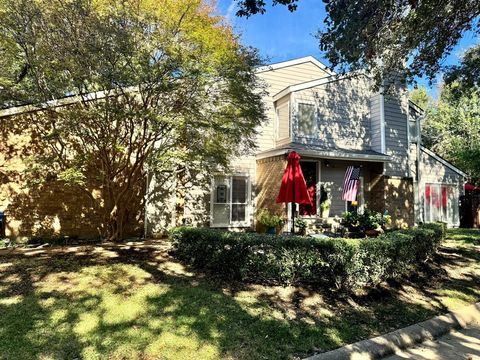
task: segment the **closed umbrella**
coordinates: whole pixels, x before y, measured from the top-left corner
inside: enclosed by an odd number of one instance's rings
[[[300,165],[300,155],[294,151],[289,153],[287,160],[287,165],[284,172],[280,189],[279,194],[276,200],[277,203],[292,203],[292,223],[291,230],[294,234],[295,203],[302,204],[311,205],[312,201],[307,189],[307,186]]]

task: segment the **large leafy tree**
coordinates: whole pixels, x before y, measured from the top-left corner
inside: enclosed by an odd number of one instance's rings
[[[34,128],[37,140],[41,143],[28,169],[31,179],[56,179],[87,194],[103,220],[99,232],[111,240],[121,239],[125,234],[125,227],[140,217],[147,166],[161,184],[178,178],[178,184],[195,182],[196,174],[220,167],[228,167],[229,159],[254,147],[255,128],[264,120],[261,85],[256,78],[254,68],[259,62],[256,51],[243,47],[222,19],[212,15],[213,9],[199,0],[0,0],[0,104],[4,107],[41,102],[45,110],[25,115],[28,126]],[[55,101],[66,96],[77,96],[76,101],[67,106],[59,106]]]
[[[463,170],[471,176],[472,181],[480,183],[480,89],[476,89],[470,90],[468,94],[463,93],[459,96],[456,88],[461,85],[454,83],[451,85],[443,87],[440,97],[437,104],[433,104],[428,108],[425,120],[422,125],[423,140],[426,146],[430,148]]]
[[[476,0],[448,0],[444,1],[430,0],[375,0],[363,1],[341,0],[324,0],[327,16],[325,20],[325,29],[317,34],[321,48],[332,65],[340,72],[348,70],[363,69],[372,73],[379,84],[391,74],[402,74],[407,81],[413,81],[416,76],[426,76],[433,79],[442,67],[442,61],[452,50],[466,31],[479,32],[480,1]],[[460,76],[468,84],[478,80],[478,55],[480,47],[476,46],[465,58],[465,63],[452,69],[454,75],[447,77],[449,81]],[[247,16],[265,12],[267,3],[263,0],[238,0],[239,7],[238,16]],[[274,0],[270,3],[288,6],[289,10],[294,11],[302,2],[298,0]],[[474,72],[468,71],[474,66]]]

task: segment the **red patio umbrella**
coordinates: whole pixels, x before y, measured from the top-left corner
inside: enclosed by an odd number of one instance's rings
[[[312,200],[307,190],[307,186],[299,162],[300,158],[299,154],[292,150],[287,157],[287,165],[284,172],[280,189],[279,194],[276,200],[277,203],[292,203],[292,234],[294,231],[294,224],[295,212],[294,203],[312,205]]]

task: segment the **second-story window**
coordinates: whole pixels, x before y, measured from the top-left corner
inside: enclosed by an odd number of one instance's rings
[[[315,113],[315,107],[313,104],[305,103],[298,103],[298,112],[297,116],[298,122],[298,135],[303,136],[310,137],[315,136],[317,129],[317,125]]]

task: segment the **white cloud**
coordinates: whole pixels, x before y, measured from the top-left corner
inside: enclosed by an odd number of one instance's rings
[[[227,9],[226,14],[224,15],[226,19],[232,26],[235,20],[236,6],[236,0],[232,0],[230,4]]]

